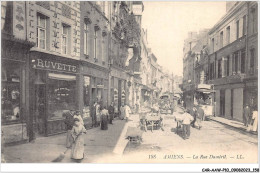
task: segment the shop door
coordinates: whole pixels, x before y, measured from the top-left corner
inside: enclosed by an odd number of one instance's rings
[[[37,132],[36,130],[36,135],[41,136],[46,135],[46,101],[46,95],[45,84],[35,84],[35,110],[36,124]]]
[[[220,90],[220,115],[224,117],[225,115],[225,90]]]

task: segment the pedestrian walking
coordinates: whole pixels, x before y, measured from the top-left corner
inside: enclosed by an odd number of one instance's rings
[[[193,107],[192,115],[193,117],[193,121],[189,124],[194,128],[195,128],[195,124],[197,117],[197,108],[195,107]]]
[[[85,128],[80,121],[80,119],[76,118],[74,120],[74,125],[72,129],[72,134],[73,140],[74,142],[72,143],[71,158],[72,159],[78,162],[82,162],[81,161],[84,157],[84,138],[83,134],[86,134],[86,130]]]
[[[100,105],[101,104],[97,103],[96,108],[96,127],[100,126],[100,120],[101,122],[100,115],[101,117],[100,112]]]
[[[190,114],[190,112],[191,111],[188,110],[184,111],[183,118],[183,123],[182,121],[183,129],[183,139],[185,140],[189,138],[190,136],[190,124],[193,120],[193,118]]]
[[[251,111],[247,103],[246,105],[243,112],[243,120],[244,126],[246,126],[247,128],[248,124],[249,123],[250,123],[249,119],[251,115]]]
[[[123,103],[120,108],[120,119],[123,120],[125,119],[125,108]]]
[[[114,112],[115,114],[114,108],[114,104],[112,101],[111,104],[108,108],[109,116],[109,123],[112,124],[114,123],[112,122],[114,118]]]
[[[97,122],[96,119],[96,110],[97,102],[95,101],[91,109],[92,121],[92,127],[96,127]]]
[[[252,121],[253,119],[252,130],[253,132],[257,132],[258,126],[258,111],[256,110],[254,110],[252,114]]]
[[[67,132],[66,145],[67,148],[70,148],[73,142],[73,140],[71,132],[72,129],[74,124],[74,114],[73,110],[70,110],[66,112],[62,115],[65,117],[65,124]]]
[[[78,109],[73,117],[74,119],[77,118],[78,118],[82,126],[83,125],[84,127],[84,122],[81,115],[80,116],[81,111],[79,110]]]
[[[102,107],[101,108],[101,130],[107,130],[108,128],[108,122],[109,118],[108,115],[109,117],[108,109],[107,111],[106,106]]]
[[[197,126],[200,130],[202,126],[201,124],[203,120],[204,122],[204,118],[205,116],[204,111],[200,105],[198,105],[197,112],[197,114],[195,126]]]
[[[131,110],[130,108],[126,103],[125,108],[125,117],[126,121],[128,121],[130,116]]]

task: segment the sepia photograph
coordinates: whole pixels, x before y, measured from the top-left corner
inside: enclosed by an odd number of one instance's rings
[[[143,164],[149,163],[170,164],[258,164],[258,17],[258,1],[51,1],[1,1],[1,158],[1,166],[10,163],[47,163],[52,166],[59,163],[70,164],[116,164],[120,163]],[[229,168],[228,172],[259,172],[258,167],[250,168],[245,167],[241,170]],[[206,166],[203,172],[211,172],[210,168]]]

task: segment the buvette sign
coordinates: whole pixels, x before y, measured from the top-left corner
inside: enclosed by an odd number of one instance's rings
[[[62,63],[52,60],[43,60],[39,58],[35,59],[32,59],[32,64],[33,68],[37,68],[49,70],[62,71],[76,73],[78,71],[77,66],[69,64]]]

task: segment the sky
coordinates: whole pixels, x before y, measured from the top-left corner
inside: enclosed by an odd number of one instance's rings
[[[166,69],[172,74],[182,76],[183,74],[183,67],[182,63],[183,55],[183,50],[184,40],[188,37],[188,32],[193,31],[198,31],[204,28],[212,28],[220,19],[226,12],[226,2],[171,2],[167,1],[163,2],[149,1],[143,1],[144,5],[144,9],[142,19],[142,28],[147,29],[148,35],[148,43],[150,48],[157,58],[157,63]]]

